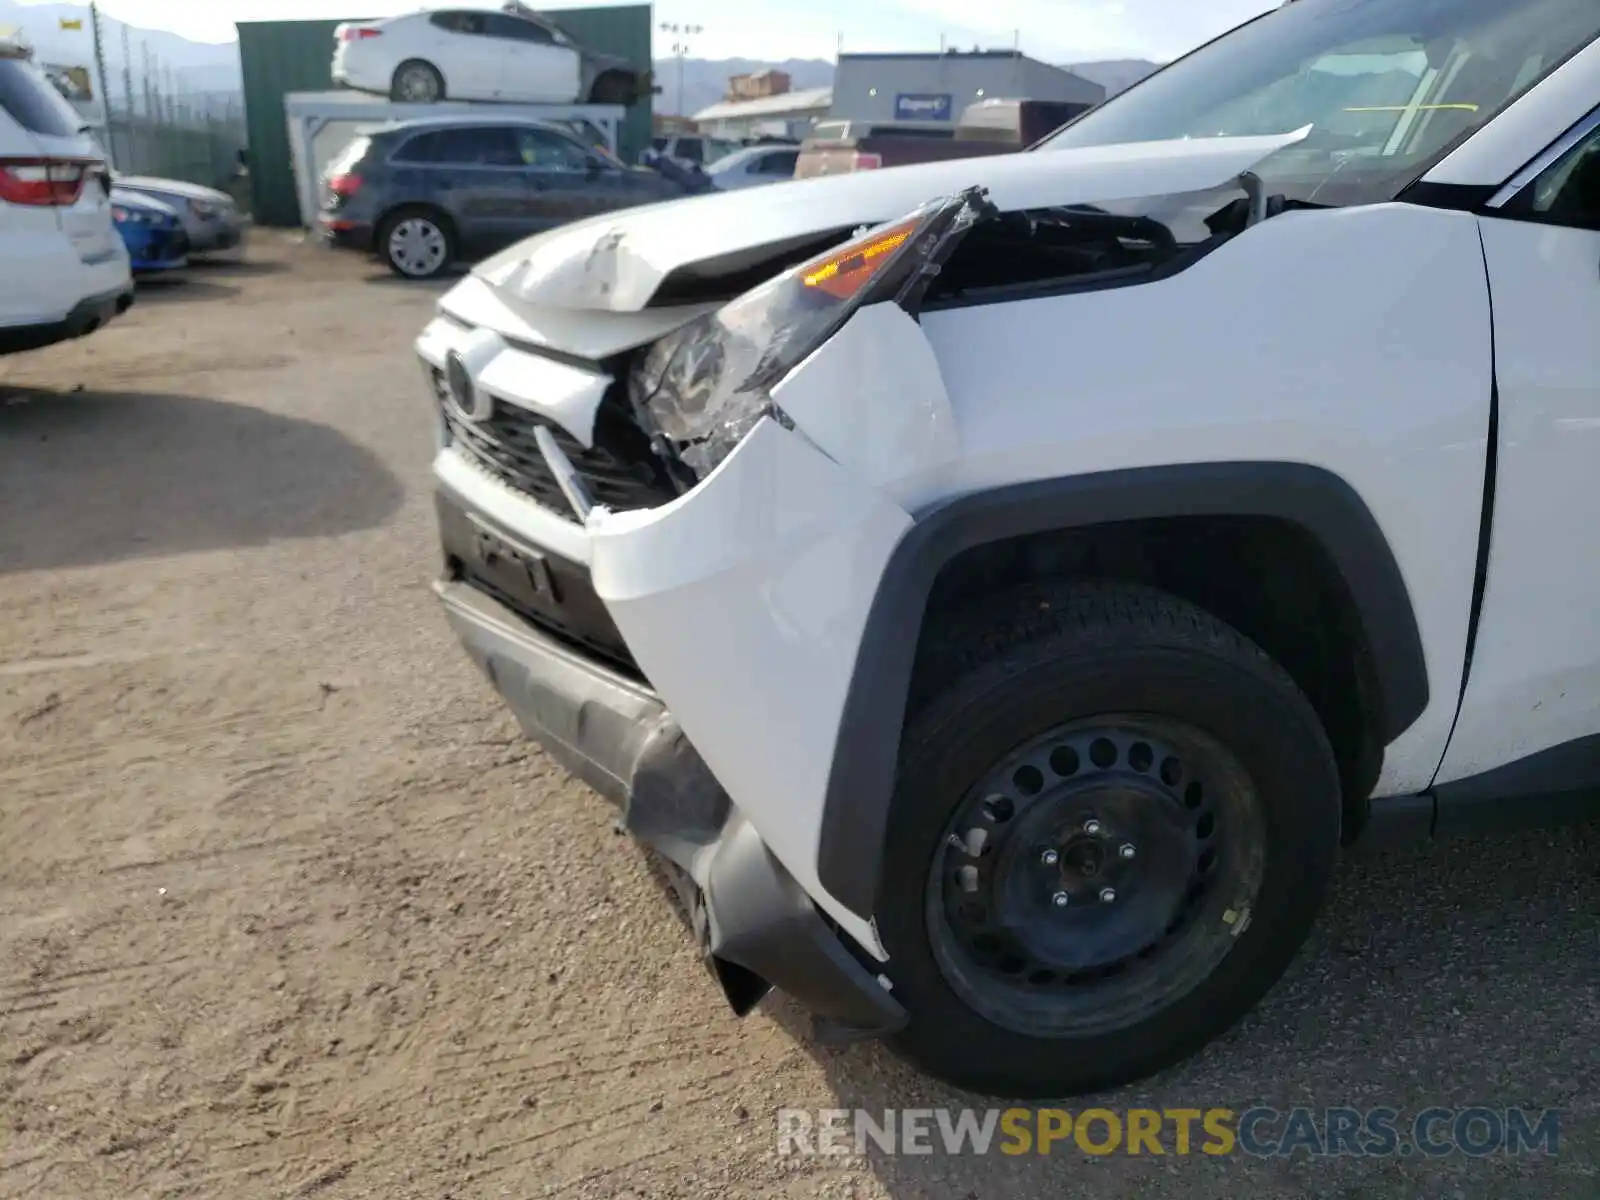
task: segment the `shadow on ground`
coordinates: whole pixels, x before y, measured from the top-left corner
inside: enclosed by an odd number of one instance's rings
[[[419,280],[402,277],[389,270],[378,271],[364,276],[363,282],[377,287],[427,291],[431,289],[441,293],[467,275],[471,268],[467,265],[449,267],[436,278]]]
[[[1179,1156],[1168,1125],[1165,1157],[1087,1154],[1068,1140],[1049,1155],[1004,1156],[996,1144],[983,1156],[947,1154],[931,1121],[933,1153],[891,1155],[866,1142],[867,1158],[840,1161],[841,1174],[869,1171],[895,1200],[1058,1200],[1065,1197],[1460,1197],[1587,1198],[1600,1195],[1600,1044],[1600,823],[1549,832],[1458,841],[1374,855],[1348,863],[1317,932],[1286,978],[1238,1028],[1185,1065],[1120,1092],[1061,1102],[1066,1109],[1275,1108],[1393,1108],[1405,1142],[1418,1114],[1431,1106],[1560,1109],[1558,1155],[1315,1157],[1301,1149],[1288,1158]],[[887,1109],[1006,1108],[1009,1102],[955,1092],[913,1071],[877,1043],[832,1048],[815,1043],[809,1017],[783,996],[768,999],[767,1010],[820,1062],[841,1108]],[[1285,1129],[1282,1117],[1255,1127],[1268,1143]]]
[[[132,393],[58,392],[0,385],[0,573],[82,566],[142,557],[263,544],[278,539],[331,536],[381,525],[402,501],[402,485],[371,452],[324,425],[203,398]]]
[[[135,305],[139,306],[162,305],[222,300],[239,295],[240,289],[235,285],[191,276],[187,270],[176,274],[140,278],[137,284]]]
[[[227,257],[226,252],[220,257],[194,257],[190,259],[188,270],[192,273],[212,278],[241,276],[250,277],[280,274],[288,270],[288,264],[274,260],[264,261]]]

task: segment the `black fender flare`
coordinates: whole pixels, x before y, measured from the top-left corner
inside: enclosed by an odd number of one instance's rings
[[[919,514],[890,557],[868,614],[843,709],[826,788],[818,848],[818,879],[827,892],[864,920],[873,915],[911,675],[928,598],[940,570],[957,555],[981,545],[1030,534],[1173,516],[1273,517],[1294,524],[1316,539],[1342,576],[1357,610],[1377,680],[1377,726],[1386,745],[1410,727],[1429,704],[1429,682],[1422,642],[1411,599],[1387,538],[1361,497],[1345,480],[1324,468],[1292,462],[1225,462],[1124,469],[1013,485],[957,498]]]

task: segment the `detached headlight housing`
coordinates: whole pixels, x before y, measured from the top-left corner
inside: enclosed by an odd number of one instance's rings
[[[838,247],[793,268],[654,344],[635,368],[628,385],[633,409],[681,487],[707,476],[765,416],[789,423],[770,398],[770,389],[823,344],[861,307],[884,301],[895,301],[913,315],[933,276],[971,226],[996,211],[979,188],[926,203],[906,218],[870,229]]]

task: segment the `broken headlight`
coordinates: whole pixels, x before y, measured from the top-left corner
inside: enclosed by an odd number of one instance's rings
[[[628,383],[632,406],[656,449],[685,485],[706,477],[765,415],[788,423],[770,399],[770,389],[837,331],[859,307],[891,299],[913,314],[933,275],[961,237],[977,220],[995,211],[980,188],[930,202],[902,220],[872,228],[840,246],[787,271],[654,344],[637,365]]]

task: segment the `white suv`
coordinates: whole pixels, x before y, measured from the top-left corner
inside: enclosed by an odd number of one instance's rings
[[[676,866],[710,962],[737,1012],[777,985],[844,1030],[878,1035],[942,1078],[982,1091],[1059,1097],[1139,1078],[1191,1054],[1246,1013],[1293,959],[1320,909],[1342,845],[1383,827],[1427,833],[1593,812],[1600,774],[1600,9],[1593,0],[1294,0],[1220,38],[1075,120],[1033,151],[784,184],[607,215],[541,235],[485,262],[447,294],[417,344],[435,391],[437,504],[446,571],[438,590],[459,636],[531,736],[625,808],[627,826]]]
[[[92,332],[132,305],[134,295],[128,253],[113,221],[105,156],[78,116],[31,61],[26,47],[0,38],[0,281],[0,354],[34,349]]]

